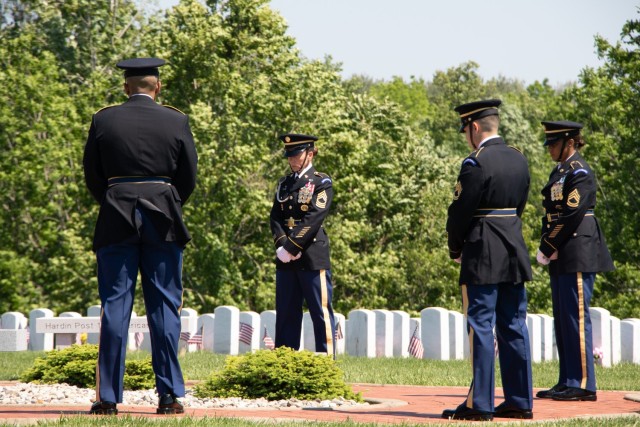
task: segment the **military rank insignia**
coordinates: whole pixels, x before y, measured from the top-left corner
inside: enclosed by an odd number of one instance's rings
[[[554,183],[551,188],[551,201],[559,201],[563,199],[563,187],[566,176],[563,176],[560,180]]]
[[[307,184],[299,190],[298,195],[298,203],[305,204],[309,203],[312,199],[313,193],[315,186],[312,182],[307,182]]]
[[[462,191],[462,186],[460,181],[458,181],[455,185],[454,190],[454,194],[453,199],[457,201],[460,196]]]
[[[580,195],[578,190],[576,187],[568,196],[567,202],[567,206],[568,206],[572,208],[577,208],[580,202]]]
[[[325,190],[324,190],[319,193],[318,194],[316,200],[316,206],[321,209],[325,209],[328,199],[327,194]]]

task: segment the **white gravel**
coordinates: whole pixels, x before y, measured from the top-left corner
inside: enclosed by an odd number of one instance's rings
[[[95,389],[84,389],[65,384],[43,385],[28,383],[17,383],[10,385],[0,386],[0,405],[25,405],[29,404],[60,405],[84,405],[89,407],[95,398]],[[194,396],[192,389],[187,389],[185,397],[179,399],[185,407],[196,408],[226,408],[239,409],[262,408],[320,408],[325,409],[363,405],[367,404],[341,398],[326,400],[303,401],[296,399],[269,401],[263,398],[257,399],[225,398],[209,398],[201,399]],[[145,390],[143,391],[124,391],[123,405],[157,406],[158,398],[154,390]]]

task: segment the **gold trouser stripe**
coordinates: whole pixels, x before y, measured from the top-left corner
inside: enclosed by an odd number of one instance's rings
[[[332,357],[334,353],[333,348],[333,342],[334,340],[332,332],[330,317],[328,309],[328,293],[326,277],[326,270],[322,269],[320,272],[320,277],[321,299],[325,329],[327,348],[327,354]]]
[[[463,316],[468,317],[468,300],[467,285],[461,285],[461,289],[463,308]],[[469,326],[468,336],[469,342],[470,358],[471,362],[472,378],[474,373],[473,358],[473,346],[474,332],[473,328]],[[474,387],[473,381],[467,397],[466,406],[472,409],[473,405],[473,391]]]
[[[583,293],[583,280],[582,273],[578,271],[576,279],[578,300],[579,331],[579,341],[581,361],[582,376],[581,377],[581,384],[580,388],[584,389],[586,388],[587,380],[586,353],[585,324],[584,294]]]
[[[98,356],[96,364],[96,401],[101,401],[99,392],[100,388],[100,372],[99,368],[100,358],[100,352],[98,352]],[[101,323],[102,325],[102,318],[104,313],[104,309],[102,307],[100,317]],[[99,332],[98,339],[98,343],[100,343],[100,334]]]

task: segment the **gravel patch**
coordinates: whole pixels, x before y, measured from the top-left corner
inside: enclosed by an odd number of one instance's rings
[[[51,405],[85,405],[89,407],[95,398],[95,390],[79,388],[65,384],[42,385],[29,383],[18,383],[0,387],[0,405],[26,405],[30,404]],[[328,409],[361,406],[365,406],[369,403],[360,403],[342,398],[338,398],[330,400],[317,400],[309,401],[294,399],[290,399],[274,401],[269,401],[263,398],[257,399],[225,398],[198,398],[193,395],[193,390],[187,388],[185,397],[179,398],[183,405],[188,408],[226,408],[237,409],[270,408]],[[157,406],[158,397],[155,390],[143,390],[139,391],[124,391],[123,405]]]

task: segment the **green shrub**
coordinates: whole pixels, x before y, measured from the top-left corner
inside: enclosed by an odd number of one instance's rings
[[[146,390],[155,388],[155,376],[151,362],[151,357],[139,360],[126,360],[125,362],[124,389],[129,390]]]
[[[98,345],[73,345],[65,349],[49,351],[44,356],[35,360],[33,366],[22,373],[20,381],[47,384],[65,383],[83,388],[95,388],[96,381],[95,377],[98,354]],[[149,389],[154,387],[155,381],[150,358],[142,360],[125,361],[124,389],[131,390]]]
[[[209,380],[194,387],[194,394],[198,397],[237,397],[250,399],[261,398],[272,400],[295,398],[304,400],[331,399],[338,397],[362,401],[360,394],[356,394],[344,383],[344,374],[331,357],[306,351],[296,351],[283,346],[273,350],[261,350],[241,356],[228,356],[222,371],[214,373]]]

